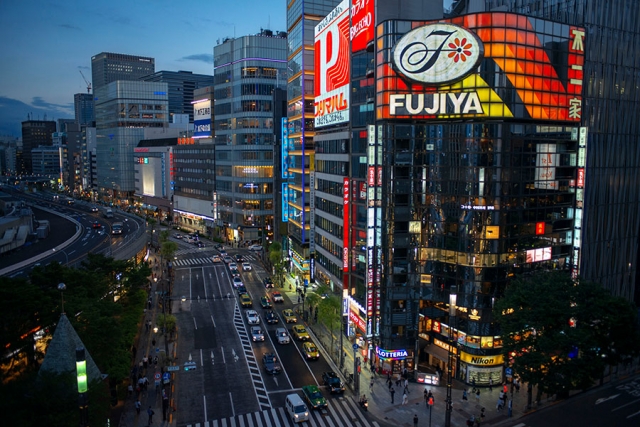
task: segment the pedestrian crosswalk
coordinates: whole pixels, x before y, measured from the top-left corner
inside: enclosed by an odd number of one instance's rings
[[[328,409],[324,411],[310,410],[309,421],[294,424],[291,419],[287,414],[284,407],[269,409],[222,419],[215,420],[192,424],[184,424],[176,423],[180,427],[235,427],[239,426],[264,427],[290,427],[297,426],[306,427],[310,426],[315,427],[329,427],[346,426],[369,427],[380,427],[376,421],[371,421],[367,420],[362,411],[351,398],[338,398],[330,400]]]
[[[206,264],[212,264],[213,262],[211,257],[197,257],[199,258],[194,258],[180,259],[174,260],[173,264],[178,267],[185,266],[190,266]]]

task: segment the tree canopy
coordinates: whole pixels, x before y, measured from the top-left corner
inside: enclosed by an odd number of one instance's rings
[[[504,341],[503,353],[516,374],[524,381],[538,386],[538,401],[542,393],[566,393],[570,390],[585,389],[593,385],[602,375],[607,364],[617,364],[625,358],[637,354],[639,340],[635,310],[632,304],[622,298],[611,296],[609,292],[598,284],[585,281],[573,282],[565,272],[542,272],[532,276],[516,278],[508,287],[503,298],[497,301],[494,308],[494,315],[500,325]]]

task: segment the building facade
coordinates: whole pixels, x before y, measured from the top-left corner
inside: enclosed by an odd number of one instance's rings
[[[22,122],[22,144],[23,142],[21,161],[18,165],[20,174],[32,174],[32,159],[31,150],[40,146],[51,146],[53,143],[53,135],[56,131],[56,121],[36,120],[29,120]]]
[[[168,110],[167,83],[162,83],[135,81],[115,81],[95,90],[95,106],[97,137],[97,175],[99,191],[102,196],[118,203],[130,203],[135,189],[133,162],[134,149],[144,137],[144,128],[148,127],[161,128],[168,127]]]
[[[193,122],[193,111],[192,102],[194,99],[194,90],[214,85],[213,84],[213,75],[194,74],[189,71],[160,71],[140,78],[140,80],[152,82],[163,82],[168,84],[168,95],[170,123],[174,115],[187,114],[189,117],[189,122]]]
[[[68,167],[66,160],[66,146],[60,145],[58,146],[50,146],[48,147],[42,146],[32,149],[32,157],[33,175],[45,177],[57,182],[59,186],[63,182],[64,176],[64,172]]]
[[[215,146],[215,168],[216,172],[215,195],[217,211],[216,218],[222,225],[225,240],[235,242],[272,240],[274,223],[274,104],[273,93],[276,88],[285,88],[287,80],[287,40],[286,33],[264,30],[258,34],[228,39],[214,47],[214,86],[213,127]]]
[[[81,126],[92,126],[95,120],[94,115],[94,98],[93,94],[85,93],[78,93],[74,95],[74,103],[75,121]]]
[[[116,53],[103,52],[96,55],[91,58],[92,76],[92,82],[94,93],[98,89],[112,82],[120,80],[137,80],[142,77],[155,73],[155,58]]]

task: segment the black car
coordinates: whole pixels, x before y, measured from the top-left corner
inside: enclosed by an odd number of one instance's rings
[[[279,319],[278,318],[274,311],[269,311],[265,313],[265,320],[267,324],[275,324],[279,323]]]
[[[329,389],[332,394],[336,393],[337,394],[342,393],[346,390],[340,379],[335,372],[331,371],[322,373],[322,378],[324,383]]]
[[[268,276],[263,279],[263,283],[266,289],[267,288],[272,288],[274,287],[274,283],[272,279]]]
[[[267,373],[272,374],[279,374],[282,368],[275,353],[265,353],[263,356],[263,365]]]
[[[247,292],[247,291],[246,287],[242,285],[237,288],[238,294],[248,293]]]
[[[224,246],[221,244],[219,243],[214,245],[214,249],[218,250],[220,251],[224,249]]]
[[[236,256],[235,254],[235,259],[237,263],[240,263],[244,261],[244,257],[242,255],[238,254]]]

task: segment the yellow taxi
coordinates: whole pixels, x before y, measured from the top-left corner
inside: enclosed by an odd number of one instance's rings
[[[252,301],[250,297],[247,293],[244,293],[239,296],[241,305],[244,308],[251,308],[252,306]]]
[[[286,323],[295,323],[297,322],[297,318],[294,314],[294,312],[290,309],[286,309],[282,311],[282,313]]]
[[[319,358],[319,353],[317,348],[314,343],[310,342],[305,342],[302,347],[302,351],[304,355],[307,360],[318,360]]]
[[[309,341],[310,337],[304,326],[300,325],[294,325],[292,329],[292,334],[294,337],[300,341]]]

